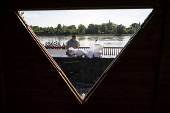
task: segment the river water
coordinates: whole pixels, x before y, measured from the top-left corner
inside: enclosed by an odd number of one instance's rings
[[[87,36],[77,35],[76,38],[79,42],[80,43],[80,47],[89,47],[94,44],[95,41],[97,40],[105,46],[103,47],[124,47],[125,45],[131,37],[132,36]],[[66,44],[66,43],[70,38],[71,40],[71,36],[38,36],[41,42],[41,43],[45,45],[46,42],[59,41],[62,45],[63,43]]]

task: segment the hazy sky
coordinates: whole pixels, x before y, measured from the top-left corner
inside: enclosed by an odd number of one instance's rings
[[[104,9],[106,10],[58,10],[40,11],[24,11],[24,18],[29,25],[37,26],[42,27],[57,27],[58,24],[69,26],[70,25],[76,25],[77,28],[79,24],[84,24],[87,28],[89,24],[97,24],[108,23],[109,21],[114,23],[117,24],[122,24],[128,27],[133,23],[143,23],[143,22],[150,13],[153,10],[151,9],[112,9],[108,10]]]

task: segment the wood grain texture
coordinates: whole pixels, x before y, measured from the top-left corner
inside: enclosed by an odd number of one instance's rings
[[[168,113],[169,111],[170,99],[167,97],[170,95],[170,91],[168,89],[170,85],[170,81],[169,76],[166,75],[169,74],[170,76],[170,63],[168,59],[169,56],[170,58],[170,55],[168,54],[167,54],[169,49],[170,49],[169,43],[168,43],[170,39],[169,35],[170,29],[170,24],[169,20],[170,16],[170,1],[168,0],[166,5],[166,12],[165,12],[166,14],[164,20],[164,29],[162,41],[161,54],[160,59],[159,74],[156,87],[155,101],[154,104],[155,108],[154,106],[154,112],[156,113],[163,112]]]

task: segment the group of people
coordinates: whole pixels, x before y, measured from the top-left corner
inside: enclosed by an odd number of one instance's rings
[[[71,55],[70,52],[69,48],[72,47],[75,49],[79,49],[80,44],[79,43],[76,39],[76,35],[72,35],[72,39],[68,40],[67,44],[67,48],[66,55],[70,56]]]

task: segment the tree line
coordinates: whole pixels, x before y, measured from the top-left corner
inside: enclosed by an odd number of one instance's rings
[[[113,34],[118,35],[127,34],[131,34],[135,33],[138,28],[139,28],[140,24],[141,23],[133,23],[129,26],[131,27],[126,28],[126,26],[122,25],[123,24],[117,25],[109,21],[109,23],[103,23],[100,25],[93,24],[89,24],[87,28],[82,24],[79,25],[77,29],[75,25],[66,26],[59,24],[54,28],[52,27],[46,27],[32,26],[32,25],[30,26],[35,33],[36,35],[43,36],[47,36],[62,35],[79,34]]]

